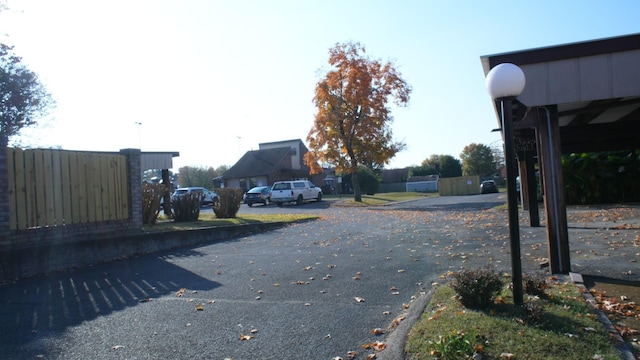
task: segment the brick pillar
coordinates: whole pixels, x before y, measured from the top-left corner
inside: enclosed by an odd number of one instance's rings
[[[7,151],[8,139],[0,135],[0,244],[7,243],[9,239],[9,219],[10,221],[9,206],[8,181]]]
[[[126,156],[127,160],[128,194],[128,201],[130,205],[130,214],[131,228],[139,230],[143,228],[142,201],[142,184],[141,161],[141,153],[140,149],[121,149],[120,153]]]

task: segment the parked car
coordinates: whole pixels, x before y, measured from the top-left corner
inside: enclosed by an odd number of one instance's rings
[[[271,186],[258,186],[260,187],[255,187],[251,189],[244,194],[243,201],[246,204],[250,207],[257,203],[261,203],[268,206],[271,202],[271,196],[270,194],[271,190]]]
[[[323,194],[321,189],[309,181],[305,180],[298,180],[294,181],[281,181],[274,183],[271,189],[271,200],[281,207],[283,204],[292,202],[298,205],[302,204],[304,201],[313,200],[320,202]]]
[[[486,180],[482,182],[480,186],[482,195],[483,194],[492,193],[498,193],[499,191],[497,186],[494,180]]]
[[[172,202],[178,197],[186,195],[192,193],[199,193],[204,195],[203,205],[211,205],[219,203],[219,198],[217,194],[204,187],[186,187],[184,188],[178,188],[171,196]]]

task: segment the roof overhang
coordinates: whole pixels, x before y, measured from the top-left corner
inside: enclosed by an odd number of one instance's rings
[[[526,78],[526,85],[521,95],[513,101],[514,130],[531,128],[539,112],[532,109],[553,107],[557,109],[563,153],[583,152],[640,148],[640,33],[618,37],[491,55],[482,56],[481,60],[485,76],[495,66],[501,63],[514,63],[522,69]],[[499,126],[498,103],[493,101]]]
[[[171,151],[173,152],[141,152],[141,170],[160,169],[170,169],[174,167],[172,161],[173,157],[179,157],[179,152]]]

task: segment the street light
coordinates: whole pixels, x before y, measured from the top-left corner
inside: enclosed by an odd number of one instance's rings
[[[505,150],[507,185],[507,195],[509,222],[511,252],[514,304],[523,305],[523,295],[519,229],[518,216],[518,206],[516,188],[516,160],[513,136],[512,117],[512,100],[519,96],[524,89],[526,80],[523,72],[517,65],[509,63],[502,63],[492,68],[487,75],[486,80],[487,90],[492,98],[500,102],[500,109]]]
[[[138,129],[138,137],[139,147],[141,150],[141,127],[142,123],[138,121],[135,121],[137,122],[133,122],[137,125]]]

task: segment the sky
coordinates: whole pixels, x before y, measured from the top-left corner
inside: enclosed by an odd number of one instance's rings
[[[259,149],[259,143],[297,139],[305,141],[317,113],[312,101],[316,84],[328,70],[328,51],[336,44],[350,41],[362,44],[370,58],[392,63],[413,89],[408,107],[393,108],[391,128],[394,140],[406,143],[406,149],[390,160],[387,169],[418,165],[434,153],[459,157],[466,144],[479,143],[493,147],[501,145],[495,112],[485,86],[481,56],[640,33],[640,2],[635,0],[605,1],[580,0],[549,1],[321,0],[121,0],[99,1],[77,0],[5,0],[9,10],[0,11],[0,42],[11,45],[27,66],[36,73],[58,105],[36,128],[24,129],[14,143],[23,147],[116,152],[125,148],[140,148],[144,151],[177,151],[173,171],[185,166],[208,167],[231,166],[247,151]]]

